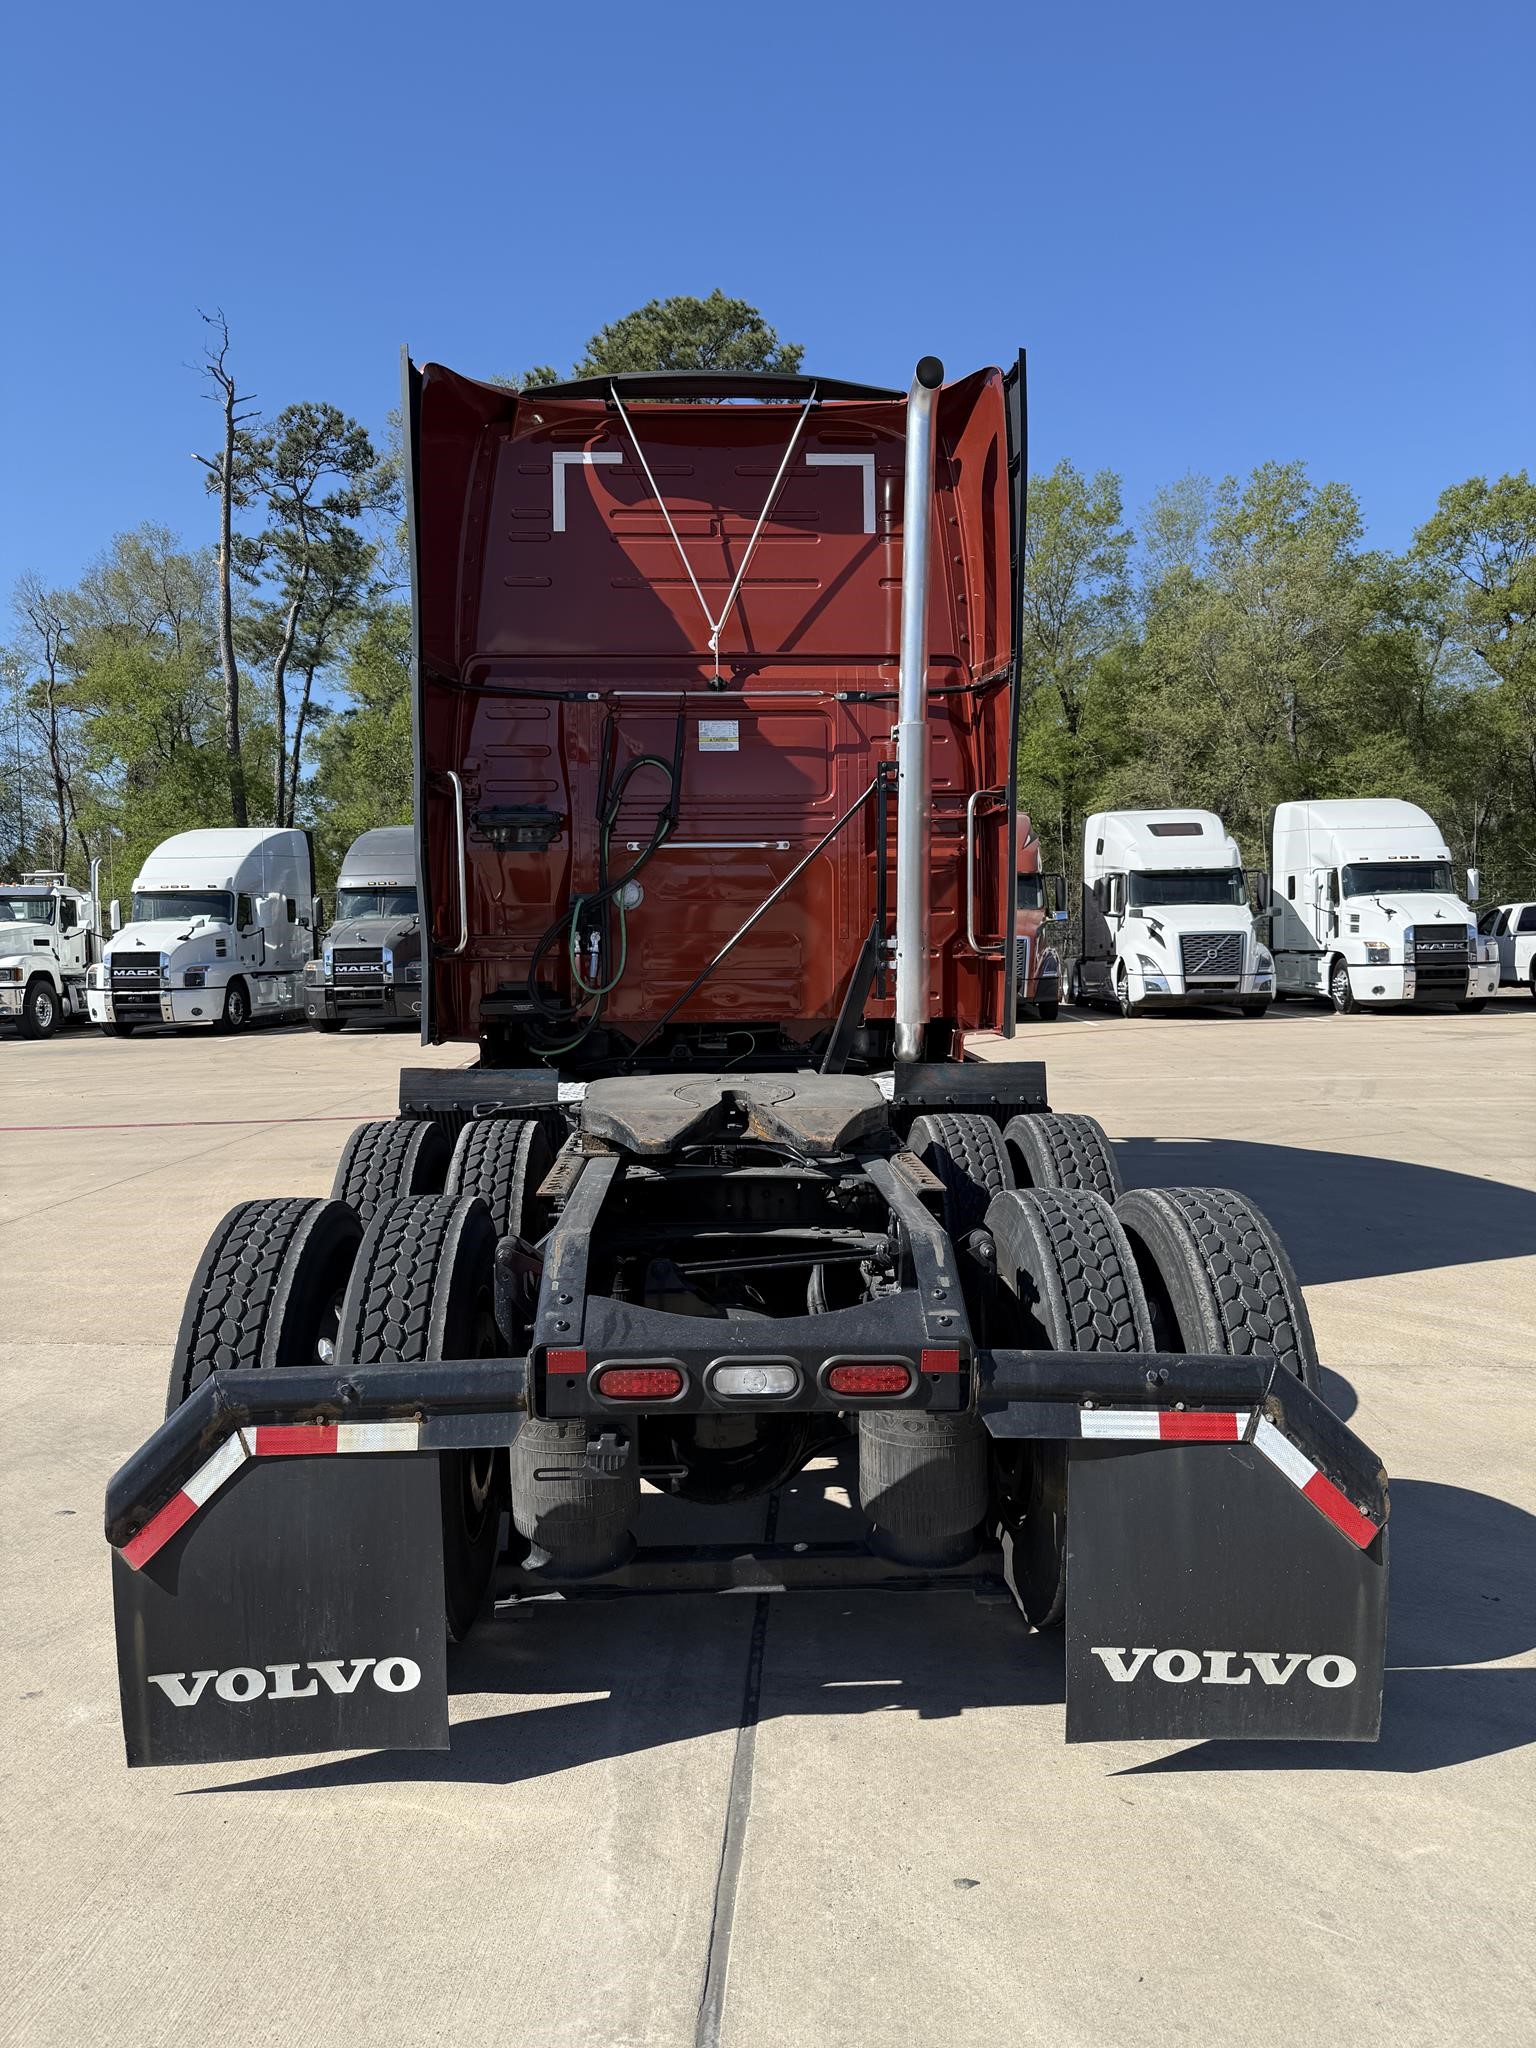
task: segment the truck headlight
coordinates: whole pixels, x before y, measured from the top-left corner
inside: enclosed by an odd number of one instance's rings
[[[1150,958],[1144,954],[1138,953],[1138,964],[1143,974],[1149,974],[1160,978],[1165,975],[1166,969],[1162,964]]]
[[[1390,959],[1390,947],[1384,943],[1367,942],[1366,953],[1367,964],[1375,966],[1388,964]]]
[[[106,970],[103,963],[93,963],[88,967],[86,977],[87,987],[92,990],[101,991],[106,987]]]
[[[206,982],[206,970],[202,968],[193,968],[185,971],[183,979],[184,987],[191,989],[202,989]]]
[[[12,983],[21,981],[24,977],[24,971],[20,966],[8,965],[0,968],[0,982]]]
[[[409,983],[420,983],[422,976],[422,961],[418,958],[405,963],[404,978]]]
[[[1254,950],[1254,971],[1261,975],[1273,974],[1274,962],[1271,952],[1261,943],[1256,942]]]
[[[1403,935],[1405,964],[1413,962],[1415,958],[1415,929],[1412,925],[1405,928]]]
[[[306,961],[303,971],[303,978],[306,984],[314,985],[323,984],[325,971],[323,961],[317,958]]]

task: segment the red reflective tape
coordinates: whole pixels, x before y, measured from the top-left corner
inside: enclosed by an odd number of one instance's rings
[[[924,1348],[920,1355],[921,1370],[926,1374],[957,1374],[960,1370],[960,1357],[958,1349],[932,1349]]]
[[[161,1549],[197,1512],[198,1504],[183,1492],[179,1492],[122,1548],[121,1555],[132,1568],[138,1569]]]
[[[1234,1412],[1197,1412],[1161,1411],[1159,1418],[1159,1434],[1162,1441],[1219,1441],[1234,1442],[1239,1440],[1238,1419]]]
[[[334,1454],[338,1447],[337,1427],[333,1425],[273,1425],[257,1427],[252,1434],[254,1455],[261,1457]]]
[[[1362,1514],[1324,1474],[1317,1471],[1301,1490],[1305,1496],[1361,1549],[1367,1548],[1379,1532],[1378,1525]]]
[[[546,1371],[552,1373],[586,1376],[588,1368],[586,1349],[571,1349],[550,1349],[546,1354]]]

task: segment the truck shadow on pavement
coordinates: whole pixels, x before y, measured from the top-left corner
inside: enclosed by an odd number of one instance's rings
[[[192,1792],[333,1789],[354,1785],[450,1782],[507,1785],[739,1729],[756,1597],[618,1595],[611,1598],[537,1599],[500,1612],[450,1657],[450,1689],[461,1703],[449,1753],[374,1753],[307,1764]],[[1404,1480],[1393,1487],[1393,1598],[1382,1740],[1376,1745],[1210,1742],[1118,1772],[1341,1770],[1420,1774],[1536,1742],[1536,1671],[1472,1669],[1536,1646],[1536,1518],[1496,1498],[1449,1486]],[[939,1591],[821,1591],[772,1596],[756,1718],[761,1724],[814,1716],[912,1715],[944,1720],[982,1709],[1050,1709],[1049,1741],[1059,1741],[1064,1682],[1062,1638],[1029,1634],[1005,1595],[980,1598],[954,1587]],[[509,1695],[527,1703],[508,1713],[495,1709]]]
[[[1128,1187],[1208,1186],[1233,1188],[1253,1201],[1277,1227],[1304,1286],[1525,1256],[1536,1246],[1536,1192],[1518,1186],[1438,1168],[1376,1158],[1230,1140],[1168,1140],[1135,1138],[1116,1142],[1115,1150]]]

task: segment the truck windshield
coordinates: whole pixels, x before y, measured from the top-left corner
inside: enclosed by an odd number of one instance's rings
[[[54,915],[53,899],[49,897],[13,896],[0,896],[0,924],[11,923],[52,924]]]
[[[132,921],[138,923],[165,920],[173,921],[188,920],[201,917],[227,923],[233,921],[233,905],[230,893],[219,891],[168,890],[164,891],[135,891],[132,898]]]
[[[1245,877],[1240,869],[1222,870],[1187,870],[1146,873],[1131,872],[1128,879],[1128,903],[1132,910],[1178,905],[1245,905],[1247,900]]]
[[[1453,894],[1454,886],[1451,867],[1448,862],[1426,861],[1395,861],[1346,864],[1343,869],[1343,892],[1346,897],[1363,897],[1386,893]]]
[[[380,886],[367,888],[338,888],[336,902],[336,920],[389,917],[411,917],[417,915],[417,890],[412,886]]]

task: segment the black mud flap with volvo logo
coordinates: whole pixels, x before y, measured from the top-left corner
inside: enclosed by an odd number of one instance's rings
[[[121,1705],[130,1766],[219,1762],[348,1749],[447,1749],[448,1737],[440,1486],[435,1454],[250,1460],[138,1570],[117,1550],[112,1561]]]
[[[1066,1537],[1067,1741],[1247,1739],[1373,1741],[1379,1733],[1386,1617],[1387,1530],[1381,1527],[1364,1546],[1329,1519],[1252,1442],[1074,1444],[1069,1457]]]

